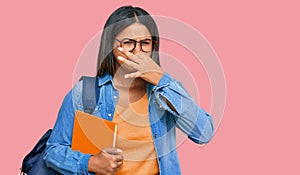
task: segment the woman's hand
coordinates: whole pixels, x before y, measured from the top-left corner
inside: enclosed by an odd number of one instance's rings
[[[152,59],[152,58],[142,52],[138,55],[134,55],[134,54],[120,47],[117,49],[120,51],[128,57],[128,59],[124,58],[125,57],[117,56],[120,61],[136,70],[136,72],[130,73],[125,75],[125,78],[135,78],[139,77],[150,83],[154,85],[158,85],[159,82],[164,73],[160,66],[155,63]]]
[[[105,148],[97,154],[91,156],[88,162],[88,170],[91,172],[98,173],[96,174],[111,175],[115,175],[116,173],[120,168],[123,162],[122,150],[115,148]]]

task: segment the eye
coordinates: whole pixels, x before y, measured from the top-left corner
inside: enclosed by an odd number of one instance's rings
[[[151,43],[152,42],[148,39],[146,40],[141,41],[141,44],[144,45],[150,45]]]
[[[133,44],[135,42],[129,41],[123,41],[123,44]]]

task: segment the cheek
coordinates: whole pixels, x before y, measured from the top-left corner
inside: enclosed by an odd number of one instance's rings
[[[120,53],[115,47],[113,51],[114,61],[117,62],[119,65],[120,63],[120,62],[117,58],[117,57],[122,55]]]
[[[118,58],[116,57],[120,55],[118,49],[115,47],[113,50],[113,54],[114,58]]]
[[[152,52],[150,52],[145,54],[150,57],[152,56]]]

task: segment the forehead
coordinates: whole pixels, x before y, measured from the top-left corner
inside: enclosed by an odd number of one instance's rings
[[[151,35],[149,31],[146,26],[140,23],[134,23],[132,24],[127,27],[117,35],[117,38],[121,38],[119,39],[126,38],[130,38],[132,39],[137,38],[141,38],[150,37]]]

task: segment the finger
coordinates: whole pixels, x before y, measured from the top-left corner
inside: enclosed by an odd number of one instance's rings
[[[130,60],[126,59],[121,56],[118,56],[117,59],[121,61],[127,65],[135,69],[138,69],[138,64]]]
[[[122,162],[124,158],[123,157],[122,155],[114,155],[113,158],[114,161],[117,162]]]
[[[122,52],[122,53],[128,57],[128,59],[129,59],[137,63],[138,63],[142,60],[138,57],[140,56],[135,55],[132,53],[126,50],[121,47],[118,47],[118,50]]]
[[[118,168],[118,163],[114,162],[111,162],[110,165],[110,167],[114,169],[117,168]]]
[[[117,161],[116,166],[115,168],[112,168],[116,171],[118,171],[121,167],[123,163],[124,162],[118,162]]]
[[[114,155],[118,155],[122,153],[123,151],[121,149],[113,147],[108,147],[103,149],[102,148],[102,152],[104,152],[108,154]]]
[[[119,166],[115,168],[113,168],[114,172],[118,172],[120,168],[120,166]]]
[[[140,77],[141,73],[138,71],[136,72],[134,72],[129,74],[125,74],[125,78],[135,78]]]
[[[119,168],[121,165],[122,167],[123,161],[119,161],[121,162],[117,162]]]
[[[134,54],[126,50],[121,47],[118,47],[118,50],[125,54],[126,56],[130,58],[136,56]]]

